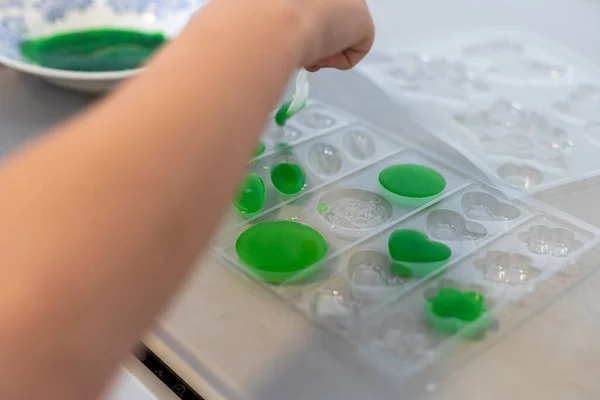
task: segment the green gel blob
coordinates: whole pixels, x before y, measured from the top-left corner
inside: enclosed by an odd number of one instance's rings
[[[266,188],[263,179],[258,175],[252,172],[245,177],[240,191],[234,201],[234,205],[241,214],[250,216],[259,212],[263,209],[266,203]]]
[[[392,260],[391,271],[397,275],[405,277],[420,276],[425,276],[443,267],[444,263],[451,258],[451,249],[443,243],[430,240],[427,235],[417,230],[404,229],[394,231],[390,236],[388,242],[388,248]]]
[[[304,172],[299,165],[292,163],[279,163],[272,168],[271,173],[271,179],[274,186],[279,192],[288,195],[292,195],[301,191],[305,184],[305,177]]]
[[[263,141],[259,141],[259,142],[256,149],[255,148],[254,157],[257,157],[261,155],[265,152],[266,148],[266,146]]]
[[[319,213],[323,213],[327,211],[328,209],[328,208],[327,204],[320,202],[317,206],[317,210]]]
[[[167,41],[164,35],[160,33],[145,33],[136,31],[112,29],[94,29],[57,34],[52,36],[28,40],[21,43],[21,54],[30,61],[41,66],[49,68],[74,71],[93,72],[120,71],[138,68],[145,62],[150,55]]]
[[[413,198],[424,198],[434,196],[442,192],[446,185],[445,178],[438,172],[430,168],[421,165],[413,164],[400,164],[388,167],[381,171],[379,175],[379,182],[382,187],[392,193],[401,196]]]
[[[291,282],[301,280],[317,272],[320,263],[324,258],[327,252],[327,242],[319,232],[312,228],[297,222],[285,221],[270,221],[255,225],[243,232],[238,238],[235,245],[237,254],[244,266],[264,280],[273,283]]]
[[[492,318],[487,314],[487,310],[484,305],[484,296],[476,292],[462,292],[455,288],[444,288],[439,290],[437,295],[427,299],[426,312],[427,316],[435,330],[444,334],[453,334],[462,330],[461,335],[467,338],[471,338],[475,337],[487,329],[492,322]]]
[[[291,116],[288,116],[288,111],[291,104],[291,102],[286,102],[279,108],[275,115],[275,121],[278,126],[284,126],[286,122]]]

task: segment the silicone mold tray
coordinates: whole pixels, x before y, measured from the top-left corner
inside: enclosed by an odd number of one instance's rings
[[[400,41],[379,44],[373,55],[361,67],[361,72],[411,111],[416,120],[441,139],[461,152],[488,175],[494,183],[530,193],[600,173],[600,68],[582,57],[532,33],[503,28],[481,28],[404,44]]]
[[[367,361],[397,379],[414,377],[421,372],[464,358],[478,349],[501,330],[505,322],[503,318],[544,285],[564,280],[565,271],[594,245],[598,243],[600,233],[598,229],[537,203],[512,197],[440,162],[383,130],[323,103],[313,102],[309,109],[335,117],[336,123],[294,145],[282,147],[255,159],[249,164],[249,170],[262,175],[268,183],[269,171],[281,156],[293,157],[306,171],[306,187],[296,195],[283,200],[270,186],[268,204],[262,212],[247,220],[238,220],[233,210],[227,226],[214,241],[214,250],[237,270],[249,275],[297,309],[315,323],[333,331],[355,344]],[[236,242],[242,233],[256,225],[267,221],[294,221],[310,226],[322,234],[328,245],[327,252],[309,277],[290,276],[287,281],[267,283],[243,266],[236,252]],[[397,203],[386,200],[378,179],[380,171],[397,164],[421,165],[433,169],[443,176],[446,184],[442,192],[420,205]],[[323,161],[310,156],[312,149],[330,146],[338,151],[328,152],[337,156],[335,172],[324,176]],[[391,258],[390,239],[399,232],[409,232],[410,247]],[[449,250],[449,256],[440,261],[421,258],[415,265],[411,248],[421,249],[420,255],[426,257],[434,251],[428,246],[437,246]],[[358,131],[361,136],[360,157],[354,157],[347,138],[354,138]],[[424,271],[405,274],[393,266],[427,266]],[[482,314],[475,319],[461,321],[465,308]],[[438,298],[444,308],[444,312],[439,311]]]

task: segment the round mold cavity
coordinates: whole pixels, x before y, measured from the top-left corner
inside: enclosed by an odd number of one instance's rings
[[[366,129],[356,128],[352,128],[347,131],[344,136],[343,143],[345,149],[352,158],[359,161],[364,161],[374,156],[376,151],[376,146],[374,141]]]
[[[534,187],[542,183],[544,179],[543,173],[535,168],[526,165],[504,164],[498,168],[497,172],[500,178],[512,186],[523,189],[526,189]]]
[[[274,188],[282,198],[289,199],[302,191],[306,185],[306,177],[304,169],[300,163],[292,156],[284,156],[278,157],[271,169],[270,177]]]
[[[316,174],[323,177],[330,177],[339,173],[342,168],[342,158],[340,152],[332,145],[325,143],[316,143],[309,149],[309,160],[311,167]]]
[[[299,123],[300,123],[308,128],[318,130],[330,128],[336,124],[336,120],[331,116],[326,113],[313,108],[309,108],[299,113],[297,117]]]
[[[384,224],[391,218],[393,211],[392,206],[381,196],[377,194],[366,190],[358,189],[343,189],[330,192],[319,199],[317,206],[317,212],[321,219],[332,232],[344,237],[354,237],[359,236],[376,228]]]

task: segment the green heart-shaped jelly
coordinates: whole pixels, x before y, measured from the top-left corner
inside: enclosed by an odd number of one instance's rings
[[[387,167],[381,171],[378,178],[380,185],[384,190],[394,195],[409,198],[415,198],[420,199],[433,197],[442,193],[446,186],[446,180],[440,173],[431,168],[415,164],[400,164]]]
[[[397,275],[407,277],[413,276],[418,277],[427,275],[440,268],[448,261],[451,256],[451,249],[443,243],[432,241],[423,233],[417,230],[404,229],[393,232],[390,236],[388,242],[389,253],[392,259],[392,271]]]

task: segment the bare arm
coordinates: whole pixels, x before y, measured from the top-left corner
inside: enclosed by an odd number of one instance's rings
[[[359,39],[344,44],[318,43],[322,48],[315,50],[313,16],[299,11],[287,0],[213,0],[184,33],[157,57],[148,70],[98,106],[34,143],[7,162],[0,173],[0,249],[2,274],[0,293],[0,399],[44,398],[65,400],[91,398],[99,394],[117,365],[167,301],[207,241],[230,200],[266,118],[294,68],[303,65],[323,66],[322,59],[357,43]],[[367,51],[373,34],[363,1],[356,0],[356,11],[366,15],[358,19]],[[324,62],[336,66],[351,59],[344,52],[342,60]]]

